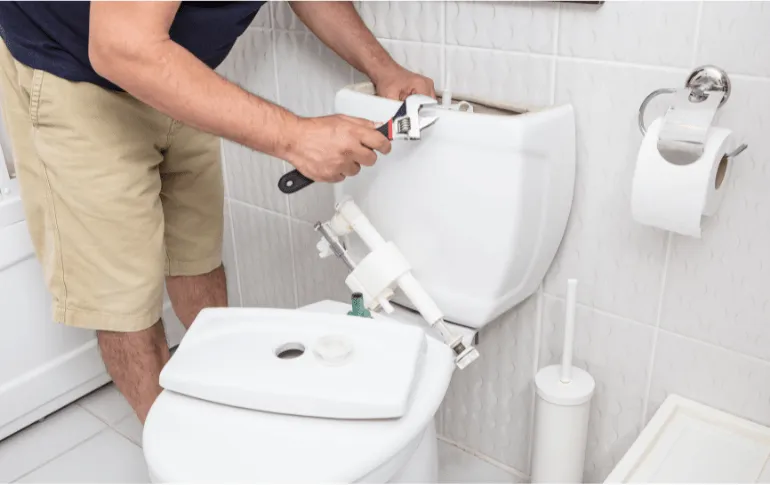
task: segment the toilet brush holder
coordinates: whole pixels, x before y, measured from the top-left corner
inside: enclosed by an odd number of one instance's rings
[[[591,375],[584,370],[572,366],[572,355],[576,307],[576,280],[569,280],[568,285],[565,327],[564,350],[561,364],[551,365],[540,370],[535,377],[536,394],[532,457],[531,466],[531,483],[582,483],[583,476],[591,400],[595,387],[595,382]]]

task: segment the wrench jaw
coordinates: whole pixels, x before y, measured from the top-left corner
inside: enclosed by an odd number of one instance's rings
[[[410,119],[409,127],[405,138],[411,140],[419,140],[421,137],[421,130],[431,125],[436,121],[436,117],[421,119],[419,115],[420,109],[425,106],[432,106],[438,104],[437,100],[429,96],[425,95],[416,94],[406,97],[406,118]]]

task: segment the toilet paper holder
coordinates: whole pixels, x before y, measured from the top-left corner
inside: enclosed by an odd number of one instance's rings
[[[657,144],[661,156],[669,162],[678,165],[687,165],[699,159],[703,153],[708,132],[718,109],[726,103],[731,93],[731,84],[727,73],[719,67],[711,65],[704,65],[693,70],[688,77],[683,88],[664,88],[653,91],[644,99],[639,108],[638,125],[642,135],[646,135],[647,130],[644,123],[644,115],[647,107],[652,99],[662,94],[673,94],[673,101],[664,115]],[[736,157],[748,147],[745,143],[724,156],[729,159]]]

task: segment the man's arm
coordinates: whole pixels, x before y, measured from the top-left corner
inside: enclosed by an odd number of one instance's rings
[[[403,99],[410,94],[420,93],[435,97],[433,81],[425,77],[406,70],[396,63],[380,44],[363,22],[351,2],[291,1],[291,7],[303,23],[325,44],[351,65],[371,79],[380,95],[397,99]]]
[[[181,2],[91,2],[89,58],[95,71],[147,104],[186,124],[288,161],[306,175],[316,180],[335,181],[358,172],[358,164],[371,165],[377,159],[373,149],[386,153],[390,150],[389,141],[375,131],[372,123],[347,117],[301,118],[284,109],[246,91],[222,77],[169,37],[169,30]]]

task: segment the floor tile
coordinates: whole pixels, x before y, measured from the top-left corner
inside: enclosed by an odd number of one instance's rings
[[[494,465],[439,439],[438,444],[439,476],[439,483],[523,483],[519,478]]]
[[[108,384],[77,401],[76,403],[92,414],[106,423],[112,425],[134,412],[128,403],[113,384]]]
[[[114,430],[106,429],[97,435],[31,473],[21,478],[20,483],[149,483],[149,477],[141,448],[132,443]]]
[[[136,415],[133,413],[124,418],[113,426],[114,429],[137,445],[142,447],[142,439],[143,427]]]
[[[9,483],[34,470],[93,436],[105,428],[105,424],[84,410],[76,406],[70,406],[64,409],[0,442],[0,483]]]

